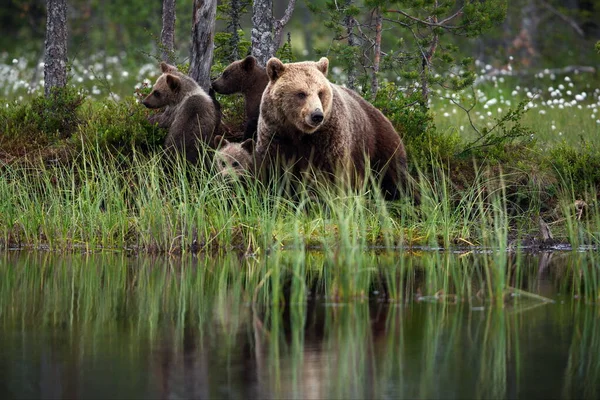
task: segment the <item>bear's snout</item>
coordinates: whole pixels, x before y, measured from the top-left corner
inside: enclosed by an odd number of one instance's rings
[[[320,124],[323,121],[324,117],[323,113],[320,109],[316,109],[316,110],[312,112],[310,116],[311,120],[312,123],[316,125]]]

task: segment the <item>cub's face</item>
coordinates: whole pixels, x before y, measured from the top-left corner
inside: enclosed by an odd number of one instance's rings
[[[211,83],[212,88],[218,93],[226,95],[241,92],[245,85],[252,84],[248,80],[253,80],[254,69],[257,68],[256,60],[253,56],[249,56],[242,60],[235,61],[225,68],[221,76]]]
[[[152,92],[141,102],[148,108],[155,109],[164,107],[175,103],[176,95],[181,85],[180,78],[175,75],[168,73],[163,73],[157,80],[152,89]]]
[[[235,179],[247,175],[251,170],[253,162],[253,155],[254,142],[252,139],[248,139],[242,143],[230,142],[218,135],[215,139],[215,143],[220,143],[220,148],[215,154],[215,162],[217,173],[223,177]]]
[[[267,71],[270,81],[270,96],[274,100],[273,105],[288,122],[304,133],[312,133],[318,130],[326,121],[331,111],[332,99],[332,90],[326,75],[329,61],[324,57],[318,62],[305,62],[285,64],[273,57],[267,64]]]

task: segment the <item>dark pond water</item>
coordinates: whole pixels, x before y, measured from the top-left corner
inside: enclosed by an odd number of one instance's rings
[[[121,255],[57,255],[20,252],[0,255],[0,398],[147,398],[312,398],[418,398],[422,399],[507,398],[600,398],[600,322],[595,261],[589,252],[511,256],[478,254],[422,253],[363,256],[352,263],[335,255],[286,253],[256,261],[230,256],[218,258],[131,258]],[[490,291],[503,284],[499,298]]]

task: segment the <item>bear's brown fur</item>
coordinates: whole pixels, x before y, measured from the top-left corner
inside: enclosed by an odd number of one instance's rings
[[[289,166],[297,176],[311,169],[339,179],[343,178],[354,187],[360,184],[368,167],[378,174],[381,188],[387,199],[398,198],[400,188],[406,183],[406,154],[402,140],[388,119],[377,109],[353,91],[329,82],[326,76],[328,69],[328,59],[323,57],[319,62],[304,62],[284,64],[277,58],[270,58],[266,68],[270,81],[262,97],[258,127],[258,137],[255,152],[256,165],[263,173],[271,171],[273,167]]]
[[[196,164],[200,157],[200,146],[205,144],[212,145],[212,139],[217,132],[220,120],[218,111],[213,100],[192,78],[176,70],[176,68],[165,63],[161,63],[162,73],[154,85],[151,93],[141,102],[147,107],[153,109],[165,108],[163,112],[152,117],[150,121],[156,123],[163,128],[168,129],[168,133],[164,143],[166,149],[170,152],[174,151],[185,154],[186,159],[192,163]]]
[[[214,139],[214,144],[217,149],[215,156],[215,166],[218,174],[227,178],[237,178],[249,175],[253,167],[253,161],[254,139],[247,139],[241,143],[235,142],[230,142],[222,136],[218,135]]]
[[[244,138],[251,138],[256,136],[257,125],[262,94],[268,83],[269,79],[264,68],[258,65],[257,60],[252,56],[247,56],[245,59],[236,61],[227,66],[220,77],[212,82],[212,88],[218,93],[227,95],[238,93],[242,93],[244,97],[245,107],[245,119]]]

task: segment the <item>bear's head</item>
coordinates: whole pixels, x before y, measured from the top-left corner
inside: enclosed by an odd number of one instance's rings
[[[174,66],[162,62],[160,65],[162,73],[154,84],[151,93],[141,102],[148,108],[155,109],[179,103],[186,95],[197,92],[200,88],[198,84],[190,77],[177,70]]]
[[[256,59],[251,55],[241,60],[235,61],[225,68],[221,76],[211,83],[212,88],[218,93],[227,95],[242,92],[252,86],[265,75],[265,70],[259,66]]]
[[[241,143],[235,142],[230,142],[218,134],[214,139],[214,146],[218,149],[215,154],[215,164],[218,174],[226,178],[238,178],[247,175],[251,170],[253,163],[254,139],[248,139]]]
[[[303,62],[284,64],[277,58],[271,58],[267,63],[266,69],[269,79],[269,85],[267,90],[272,101],[271,105],[277,108],[279,114],[278,118],[283,118],[297,129],[305,133],[314,133],[326,122],[331,110],[333,97],[332,88],[326,76],[328,69],[328,59],[324,57],[317,62]]]

